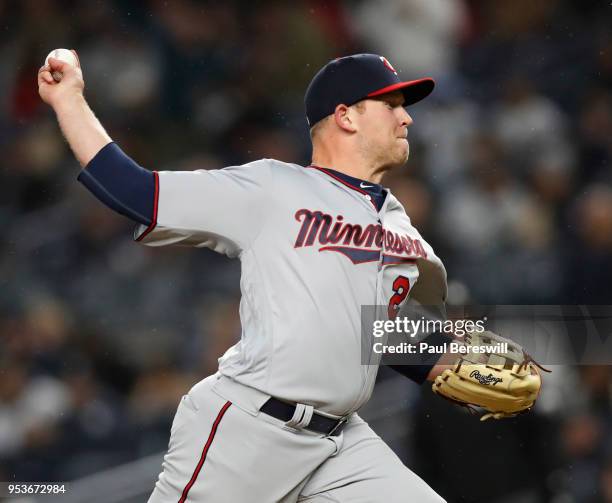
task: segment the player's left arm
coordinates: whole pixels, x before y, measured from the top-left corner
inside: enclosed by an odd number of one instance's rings
[[[457,355],[447,352],[443,354],[426,352],[421,354],[407,355],[405,356],[411,360],[402,365],[389,365],[390,368],[410,379],[418,384],[422,384],[427,381],[434,381],[438,375],[442,374],[445,370],[453,367],[457,359]],[[426,343],[431,347],[442,347],[452,340],[457,341],[444,334],[434,332],[421,341]]]
[[[452,369],[456,364],[457,354],[448,352],[441,356],[439,360],[433,366],[427,375],[426,380],[432,382],[447,369]]]

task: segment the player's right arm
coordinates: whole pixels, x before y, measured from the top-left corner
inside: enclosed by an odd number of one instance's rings
[[[140,224],[148,226],[152,223],[154,212],[156,182],[153,173],[141,167],[125,154],[121,150],[111,139],[87,103],[84,96],[84,82],[80,64],[76,67],[54,58],[49,58],[49,66],[40,67],[38,74],[39,93],[44,102],[50,105],[55,112],[61,129],[72,151],[83,169],[78,178],[95,196],[110,208]],[[64,74],[60,82],[56,82],[51,75],[55,71]]]
[[[42,66],[38,74],[38,83],[39,93],[43,101],[52,107],[57,117],[61,129],[71,149],[82,167],[86,166],[103,147],[112,141],[110,137],[94,114],[84,98],[84,82],[80,64],[76,67],[57,59],[49,58],[49,66]],[[55,82],[52,76],[53,71],[62,72],[63,76],[60,82]]]
[[[140,224],[135,235],[135,239],[151,246],[178,244],[210,248],[220,253],[236,256],[253,242],[263,225],[263,208],[269,204],[273,190],[269,161],[257,161],[248,165],[235,166],[219,170],[169,171],[152,172],[139,166],[113,142],[87,104],[83,95],[84,84],[80,67],[75,68],[59,60],[49,59],[50,67],[41,68],[38,76],[39,92],[42,99],[54,109],[63,133],[83,169],[77,177],[96,197],[110,208]],[[56,70],[64,73],[61,82],[55,83],[50,72]]]

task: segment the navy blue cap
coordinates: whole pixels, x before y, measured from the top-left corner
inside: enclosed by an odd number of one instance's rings
[[[386,58],[373,54],[355,54],[330,61],[313,78],[306,91],[305,97],[306,115],[309,125],[312,126],[322,119],[334,112],[337,105],[342,104],[350,106],[364,99],[373,97],[397,90],[402,91],[405,99],[404,106],[412,105],[429,95],[433,90],[435,84],[432,78],[425,78],[409,81],[402,81],[393,67]]]

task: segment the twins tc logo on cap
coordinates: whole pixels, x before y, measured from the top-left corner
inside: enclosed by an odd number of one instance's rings
[[[386,67],[396,75],[397,75],[397,71],[394,68],[386,58],[382,56],[379,56],[380,59]]]

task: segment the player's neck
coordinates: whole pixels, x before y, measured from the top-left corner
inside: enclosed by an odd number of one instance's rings
[[[341,158],[330,156],[317,155],[313,152],[312,165],[317,167],[328,168],[362,180],[380,184],[383,176],[383,172],[379,171],[374,167],[361,159],[348,157]]]

